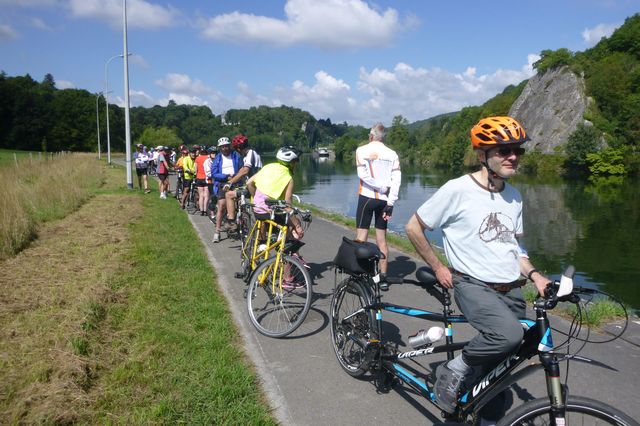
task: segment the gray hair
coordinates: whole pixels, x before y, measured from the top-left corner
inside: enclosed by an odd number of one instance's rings
[[[376,123],[370,130],[369,134],[373,136],[373,140],[382,142],[385,140],[386,134],[386,130],[383,124],[381,123]]]

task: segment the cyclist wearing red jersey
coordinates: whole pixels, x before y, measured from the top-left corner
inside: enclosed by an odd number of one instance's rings
[[[205,163],[210,159],[207,152],[203,145],[200,149],[198,157],[195,160],[196,174],[195,179],[195,183],[198,188],[199,197],[198,202],[199,209],[202,216],[205,216],[207,208],[209,197],[206,168],[205,167]]]

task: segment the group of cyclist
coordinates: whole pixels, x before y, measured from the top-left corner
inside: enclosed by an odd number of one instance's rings
[[[176,192],[182,209],[186,208],[192,188],[197,188],[198,197],[196,202],[197,212],[201,215],[213,214],[212,220],[215,224],[213,243],[220,243],[222,230],[232,233],[237,231],[236,210],[237,189],[244,185],[256,196],[256,215],[260,218],[271,210],[265,203],[266,198],[285,200],[290,203],[293,192],[293,172],[302,152],[294,147],[281,147],[276,154],[276,162],[263,168],[261,156],[251,147],[247,136],[239,134],[232,139],[225,137],[219,138],[216,145],[208,147],[195,145],[190,148],[185,145],[179,146],[180,156],[173,163],[170,159],[172,148],[159,146],[155,149],[156,174],[160,182],[160,199],[166,199],[169,185],[168,174],[171,169],[178,175]],[[143,178],[145,191],[149,193],[147,179],[149,164],[152,157],[140,143],[134,156],[141,187]],[[304,233],[298,225],[293,227],[297,238],[301,238]]]
[[[429,264],[443,287],[455,289],[455,299],[462,312],[479,333],[456,358],[443,364],[437,369],[435,391],[438,404],[446,413],[455,410],[459,390],[466,381],[518,346],[522,339],[523,331],[518,319],[525,316],[525,304],[520,287],[529,278],[542,296],[550,280],[533,267],[525,250],[517,240],[523,233],[522,200],[520,193],[506,181],[516,173],[520,157],[525,152],[521,145],[529,140],[523,127],[511,117],[489,117],[481,120],[471,129],[471,143],[481,166],[480,170],[449,181],[418,209],[406,225],[407,235],[421,257]],[[215,147],[181,147],[182,157],[176,161],[176,170],[182,174],[183,195],[180,201],[183,209],[193,180],[198,188],[200,213],[206,214],[209,197],[215,197],[217,205],[216,226],[212,242],[219,242],[223,225],[229,231],[234,231],[236,188],[245,184],[252,195],[255,219],[267,219],[271,212],[266,199],[279,199],[291,202],[294,186],[293,174],[301,153],[293,147],[284,147],[277,152],[276,161],[263,167],[260,155],[250,147],[247,136],[240,134],[232,139],[221,137]],[[400,169],[398,156],[383,143],[386,130],[381,123],[371,127],[368,143],[356,151],[356,164],[360,181],[356,239],[365,241],[371,220],[375,215],[376,241],[386,256],[386,228],[398,196]],[[424,231],[442,229],[445,254],[450,266],[444,266],[435,253]],[[156,165],[161,185],[161,198],[166,198],[168,163],[166,149],[159,149]],[[290,224],[294,238],[302,238],[304,230],[293,215]],[[385,274],[387,266],[385,261],[380,267]]]

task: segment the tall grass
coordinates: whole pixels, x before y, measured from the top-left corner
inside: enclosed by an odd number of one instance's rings
[[[38,223],[61,218],[78,208],[91,194],[92,188],[99,187],[103,180],[103,169],[91,154],[60,154],[53,156],[31,157],[23,156],[19,158],[17,163],[5,163],[0,169],[0,182],[4,182],[4,190],[0,200],[0,259],[4,259],[18,252],[36,237]]]

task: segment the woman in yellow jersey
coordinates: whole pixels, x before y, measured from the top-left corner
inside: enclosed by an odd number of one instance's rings
[[[255,219],[262,220],[270,218],[271,210],[266,203],[266,199],[272,199],[285,200],[289,205],[292,201],[294,186],[293,172],[298,163],[301,153],[296,147],[281,147],[276,154],[277,162],[268,164],[261,169],[258,173],[251,177],[247,183],[247,187],[253,196]],[[289,224],[292,228],[292,236],[297,239],[301,239],[304,235],[304,231],[297,217],[291,215]],[[276,222],[284,225],[284,215],[276,215],[275,220]]]

